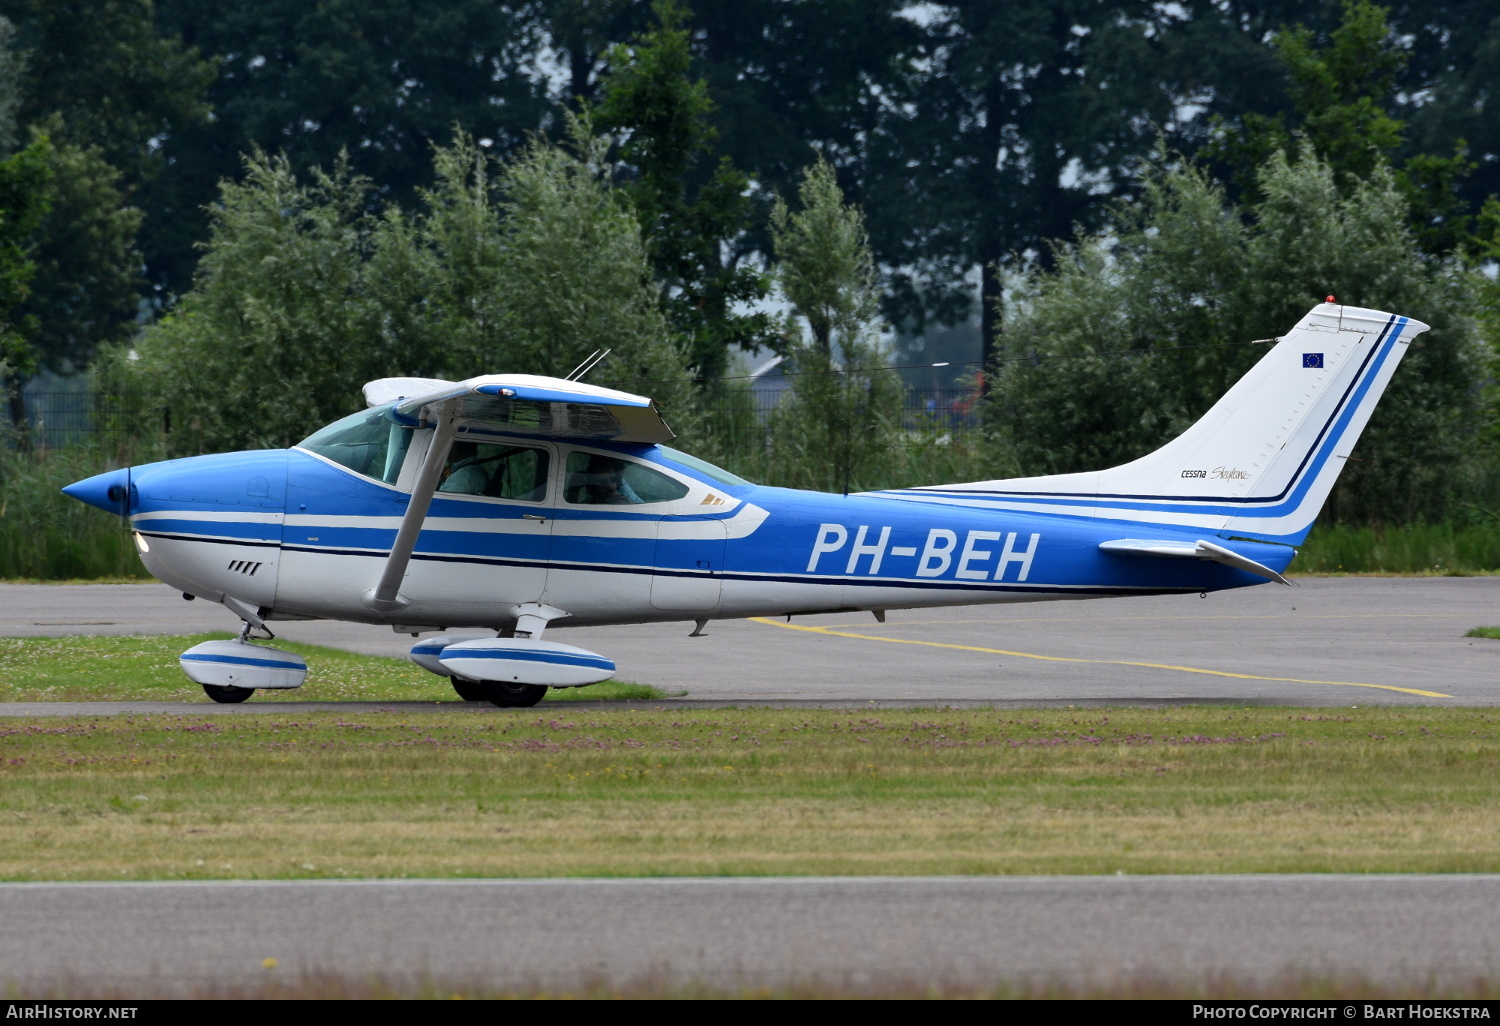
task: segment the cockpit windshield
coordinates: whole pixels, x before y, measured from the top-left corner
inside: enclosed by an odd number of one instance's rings
[[[671,460],[706,476],[722,485],[731,486],[747,486],[753,483],[699,458],[664,445],[659,445],[658,450]]]
[[[299,443],[298,447],[313,452],[360,474],[391,484],[395,484],[413,435],[413,429],[397,422],[391,415],[394,404],[386,404],[345,417],[321,429]]]

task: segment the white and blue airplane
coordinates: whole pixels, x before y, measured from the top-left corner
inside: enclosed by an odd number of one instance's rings
[[[381,379],[363,387],[369,408],[324,427],[290,449],[197,456],[104,473],[66,487],[66,494],[126,518],[146,569],[189,597],[221,603],[245,624],[238,639],[200,644],[182,655],[182,667],[216,702],[241,702],[258,689],[298,688],[307,670],[301,657],[258,644],[277,620],[333,619],[387,625],[419,637],[410,658],[426,670],[449,677],[460,698],[503,706],[533,706],[550,687],[586,686],[614,675],[611,659],[545,637],[556,626],[695,621],[697,635],[709,619],[867,610],[883,621],[886,609],[1215,591],[1278,580],[1295,555],[1409,343],[1428,325],[1389,313],[1338,305],[1331,299],[1315,307],[1188,431],[1140,460],[1097,472],[919,487],[843,495],[758,486],[664,444],[675,437],[649,398],[569,380],[527,375],[486,375],[459,382],[411,378]]]

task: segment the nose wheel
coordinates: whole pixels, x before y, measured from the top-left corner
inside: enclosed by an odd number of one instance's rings
[[[253,693],[255,689],[226,685],[201,684],[205,694],[216,703],[232,704],[245,702]]]
[[[499,707],[511,707],[515,708],[535,706],[543,697],[548,689],[547,685],[491,681],[483,681],[478,686],[484,689],[484,699]]]

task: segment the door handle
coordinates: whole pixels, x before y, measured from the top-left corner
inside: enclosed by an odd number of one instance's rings
[[[546,518],[540,515],[528,514],[524,514],[522,519],[529,519],[541,522],[545,522]]]

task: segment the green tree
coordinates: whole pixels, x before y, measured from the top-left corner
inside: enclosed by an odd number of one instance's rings
[[[644,231],[652,264],[665,290],[667,312],[673,327],[687,339],[691,363],[700,379],[721,376],[731,351],[779,345],[768,314],[740,312],[743,305],[765,299],[769,288],[765,275],[742,262],[735,249],[750,224],[749,180],[725,158],[704,166],[716,134],[710,120],[714,107],[704,80],[692,78],[692,54],[683,12],[669,0],[662,0],[654,7],[660,24],[629,44],[613,48],[596,115],[598,128],[620,135],[620,156],[628,176],[624,185]]]
[[[36,318],[24,309],[37,268],[33,259],[35,231],[48,212],[50,180],[49,161],[51,145],[43,136],[24,149],[0,161],[0,380],[5,386],[12,425],[24,433],[27,420],[21,389],[26,378],[36,370],[37,362],[33,341],[38,327]]]
[[[1296,128],[1288,129],[1284,115],[1267,116],[1250,113],[1232,121],[1220,121],[1215,139],[1204,149],[1203,158],[1230,166],[1234,181],[1254,198],[1258,171],[1273,152],[1291,156],[1304,141],[1351,187],[1397,157],[1404,141],[1405,122],[1393,115],[1398,80],[1409,59],[1387,17],[1389,10],[1368,0],[1341,0],[1341,22],[1324,39],[1303,24],[1281,29],[1272,42],[1288,79]],[[1405,195],[1410,220],[1424,251],[1439,256],[1454,252],[1464,241],[1470,223],[1458,184],[1476,165],[1467,158],[1461,139],[1452,157],[1417,152],[1400,161],[1395,181]]]
[[[22,84],[25,67],[25,57],[15,44],[15,27],[8,18],[0,15],[0,153],[7,154],[14,152],[20,139],[19,111],[23,97]]]
[[[127,260],[135,277],[143,261],[150,277],[160,284],[164,270],[183,258],[189,268],[206,222],[199,207],[211,200],[215,176],[210,172],[201,191],[185,199],[177,184],[184,167],[176,149],[185,134],[210,127],[207,92],[219,69],[173,32],[159,32],[153,0],[92,0],[88,4],[47,0],[0,0],[0,13],[17,25],[15,44],[26,58],[18,116],[20,126],[48,132],[59,150],[59,184],[68,187],[57,208],[94,219],[85,229],[52,218],[41,230],[63,229],[44,244],[47,262],[67,285],[55,290],[39,290],[37,303],[105,285],[106,298],[89,301],[96,316],[106,305],[120,314],[114,325],[95,319],[103,331],[92,343],[108,342],[136,314],[136,301],[115,302],[121,269],[103,266],[123,253],[115,244],[121,224],[133,217],[137,222]],[[38,310],[45,326],[58,313],[71,318],[69,309]],[[108,240],[103,250],[78,249],[70,243]],[[244,145],[233,147],[229,159],[235,160]],[[119,195],[108,201],[106,187]],[[186,275],[172,284],[186,285]],[[139,293],[144,281],[131,285]]]
[[[1001,292],[995,269],[1032,260],[1049,265],[1051,240],[1071,237],[1076,226],[1097,227],[1111,202],[1139,192],[1139,174],[1159,136],[1189,152],[1200,143],[1207,114],[1276,108],[1281,78],[1262,33],[1296,8],[1281,0],[1224,3],[1202,0],[1160,5],[1142,0],[1017,0],[1005,4],[968,0],[926,7],[916,42],[902,52],[871,106],[881,113],[864,137],[862,168],[850,168],[845,177],[859,181],[877,258],[888,273],[887,315],[904,331],[921,331],[925,325],[962,323],[972,309],[977,273],[986,360],[998,335]]]
[[[1116,465],[1151,451],[1188,427],[1264,352],[1249,341],[1285,330],[1327,293],[1347,303],[1397,311],[1432,324],[1433,329],[1406,358],[1359,444],[1360,461],[1344,473],[1331,501],[1331,517],[1374,522],[1441,518],[1453,510],[1473,474],[1477,400],[1473,387],[1483,355],[1472,314],[1473,279],[1467,272],[1426,260],[1406,229],[1406,200],[1392,173],[1382,168],[1350,186],[1325,162],[1306,152],[1295,164],[1275,155],[1259,176],[1260,201],[1243,210],[1230,206],[1221,187],[1200,170],[1159,166],[1147,179],[1143,202],[1116,208],[1107,226],[1056,249],[1056,270],[1012,277],[1001,365],[996,368],[988,412],[1027,474],[1078,471]]]
[[[777,258],[776,279],[782,294],[806,323],[816,349],[827,358],[833,355],[836,335],[840,347],[859,341],[879,316],[875,272],[862,214],[856,207],[846,205],[833,168],[820,153],[816,163],[806,170],[800,190],[801,209],[795,216],[778,196],[770,219]]]
[[[231,448],[287,446],[357,405],[360,385],[397,369],[389,338],[367,331],[372,322],[364,281],[364,261],[376,223],[366,210],[370,184],[341,162],[328,172],[315,170],[307,183],[300,182],[286,159],[257,153],[247,160],[243,183],[225,182],[193,291],[140,341],[136,370],[164,396],[172,412],[175,454]]]
[[[435,186],[422,192],[423,207],[372,212],[372,184],[342,161],[301,178],[286,157],[252,156],[243,183],[226,182],[194,288],[141,342],[136,361],[116,359],[116,367],[163,394],[173,412],[175,452],[289,445],[357,405],[365,381],[396,374],[464,378],[503,371],[564,375],[598,347],[615,349],[600,373],[657,396],[679,424],[690,417],[685,365],[671,343],[633,212],[609,187],[603,143],[575,121],[566,147],[537,141],[507,164],[500,164],[461,132],[452,146],[433,151]]]
[[[535,143],[507,168],[501,183],[503,217],[500,297],[510,313],[506,348],[513,347],[527,368],[554,375],[566,374],[597,349],[614,350],[592,377],[649,393],[676,416],[681,431],[692,411],[685,355],[677,348],[660,303],[643,234],[630,203],[609,186],[608,141],[594,136],[585,121],[571,120],[568,146]]]
[[[86,367],[98,346],[118,342],[132,334],[144,283],[136,240],[144,215],[130,200],[162,165],[161,145],[175,124],[205,117],[201,95],[213,71],[177,41],[156,35],[149,0],[111,0],[89,5],[86,14],[74,5],[0,0],[0,50],[3,54],[5,110],[15,118],[0,125],[0,148],[27,136],[48,138],[48,213],[35,223],[28,245],[36,272],[16,315],[30,325],[28,369],[74,374]]]
[[[39,368],[66,374],[84,371],[99,347],[127,341],[134,333],[142,289],[141,256],[135,243],[144,212],[124,201],[122,174],[107,162],[97,148],[63,144],[48,149],[48,211],[33,230],[33,249],[36,272],[22,310],[36,325],[31,337]]]
[[[902,386],[893,373],[884,368],[886,352],[881,340],[876,279],[862,212],[845,202],[832,166],[821,157],[805,173],[799,191],[800,209],[794,212],[778,198],[772,213],[771,228],[777,256],[775,278],[781,294],[795,314],[788,333],[796,338],[789,357],[794,377],[790,395],[775,413],[772,425],[776,448],[791,448],[778,471],[800,487],[848,491],[870,486],[871,471],[883,465],[900,429]]]
[[[639,227],[629,202],[609,185],[608,140],[596,137],[585,120],[568,116],[561,145],[538,140],[504,164],[486,155],[462,132],[451,147],[435,149],[435,187],[421,192],[425,208],[408,216],[390,209],[375,233],[370,281],[385,323],[395,338],[426,340],[417,348],[435,355],[431,363],[455,378],[500,371],[564,376],[597,350],[612,350],[591,378],[646,389],[681,420],[689,415],[687,371],[664,316]]]
[[[596,98],[600,74],[604,71],[610,50],[618,41],[630,38],[634,33],[645,27],[650,11],[640,0],[545,0],[542,7],[547,38],[560,53],[568,74],[563,100],[591,102]]]
[[[218,180],[241,174],[240,155],[254,147],[285,153],[296,174],[329,167],[346,151],[351,170],[373,182],[378,197],[410,208],[420,188],[434,184],[430,145],[448,138],[457,124],[504,156],[524,146],[528,134],[546,127],[554,109],[547,96],[547,79],[535,69],[544,44],[542,4],[477,0],[299,0],[155,0],[160,31],[216,58],[218,73],[206,95],[215,112],[212,120],[173,134],[165,149],[172,163],[151,191],[148,204],[147,251],[153,279],[167,290],[186,290],[197,257],[193,246],[207,234],[203,209],[215,201]]]
[[[1483,395],[1485,408],[1483,458],[1492,477],[1489,489],[1491,496],[1500,490],[1500,279],[1481,272],[1475,279],[1479,293],[1478,316],[1489,344],[1487,373],[1484,377]],[[1468,256],[1475,264],[1488,264],[1491,269],[1500,266],[1500,198],[1491,197],[1480,210],[1477,229],[1470,239]]]
[[[1492,4],[1465,0],[1392,0],[1389,18],[1409,57],[1397,83],[1397,113],[1407,121],[1407,140],[1397,160],[1407,166],[1415,154],[1451,154],[1466,148],[1475,167],[1456,184],[1465,212],[1474,213],[1489,196],[1500,195],[1500,118],[1495,117],[1494,83],[1500,80],[1500,18]]]
[[[60,3],[53,0],[0,0],[0,12],[18,27],[16,43],[26,53],[26,71],[19,117],[22,124],[37,125],[57,117],[56,142],[95,148],[135,186],[153,177],[165,160],[163,144],[174,130],[206,121],[209,111],[204,95],[217,69],[175,36],[158,33],[152,0],[92,0],[88,3]]]

